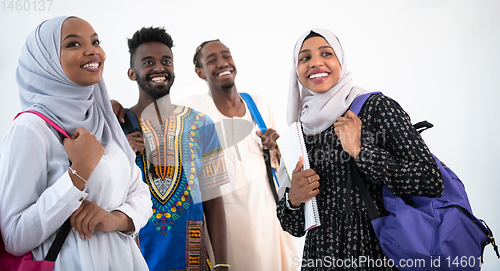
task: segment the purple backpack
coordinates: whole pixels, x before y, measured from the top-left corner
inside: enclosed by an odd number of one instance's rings
[[[444,188],[442,196],[438,198],[432,198],[421,196],[411,196],[404,198],[393,195],[384,184],[383,189],[383,200],[385,209],[391,214],[384,217],[380,216],[370,195],[357,171],[351,162],[351,176],[359,190],[367,208],[375,232],[379,240],[382,249],[395,266],[400,270],[480,270],[484,247],[491,243],[498,257],[500,257],[492,232],[483,220],[478,219],[473,215],[464,186],[456,174],[435,156],[434,157],[441,172],[444,184]],[[358,96],[353,102],[350,109],[357,115],[369,96],[380,92],[374,92]],[[425,129],[433,126],[425,122]],[[417,129],[421,127],[420,123],[415,125]]]

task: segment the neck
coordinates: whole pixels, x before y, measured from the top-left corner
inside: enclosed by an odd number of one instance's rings
[[[214,88],[210,85],[210,91],[215,104],[217,108],[224,116],[231,117],[243,117],[246,111],[245,106],[243,102],[240,97],[235,85],[233,87],[225,89],[226,88]]]
[[[176,107],[177,106],[171,103],[170,93],[158,99],[152,97],[144,91],[140,89],[140,93],[138,103],[130,109],[139,117],[141,117],[145,109],[150,106],[152,107],[154,102],[156,102],[159,109],[164,120],[172,114]],[[149,108],[147,111],[150,112]]]

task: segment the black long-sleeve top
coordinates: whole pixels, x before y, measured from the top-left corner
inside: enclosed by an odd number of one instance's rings
[[[390,265],[378,242],[363,201],[355,184],[350,183],[350,193],[346,193],[348,189],[347,180],[349,155],[344,152],[332,125],[320,134],[304,137],[311,166],[320,177],[320,192],[317,197],[318,209],[320,215],[321,225],[308,231],[306,238],[302,262],[300,264],[303,270],[395,270],[397,269],[376,265],[385,260],[385,266]],[[362,122],[361,149],[358,159],[354,160],[357,168],[363,177],[366,186],[372,197],[381,216],[390,214],[383,207],[382,186],[386,185],[392,193],[398,196],[405,195],[419,195],[431,197],[440,197],[443,191],[443,183],[440,171],[427,146],[412,124],[409,117],[396,101],[380,94],[375,94],[368,98],[358,115]],[[283,229],[298,237],[305,235],[303,208],[293,211],[287,208],[284,196],[277,208],[277,214]],[[350,202],[353,211],[346,211],[346,201]]]

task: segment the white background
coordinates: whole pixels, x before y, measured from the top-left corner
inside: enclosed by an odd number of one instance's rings
[[[357,84],[371,91],[377,90],[397,100],[410,115],[413,121],[428,120],[436,126],[422,134],[432,151],[457,173],[465,184],[475,215],[486,220],[500,240],[500,218],[498,210],[498,194],[500,187],[498,174],[500,146],[498,118],[500,114],[499,98],[500,70],[500,0],[399,0],[261,1],[149,1],[53,0],[50,10],[40,11],[35,11],[32,0],[28,11],[15,11],[8,9],[9,0],[0,3],[0,109],[0,137],[5,133],[14,115],[20,110],[15,74],[21,48],[28,34],[43,20],[62,15],[75,15],[87,20],[98,33],[107,56],[104,75],[111,97],[120,101],[127,107],[135,105],[138,95],[137,84],[129,80],[126,73],[130,63],[126,39],[142,26],[165,26],[174,39],[174,57],[176,80],[171,92],[174,102],[191,94],[208,91],[206,84],[194,74],[192,59],[195,49],[202,41],[218,38],[231,49],[238,71],[236,83],[239,91],[266,95],[273,107],[281,131],[286,127],[285,112],[293,45],[300,34],[313,27],[327,28],[337,34],[344,47],[349,67]],[[486,263],[493,267],[484,267],[483,270],[500,270],[490,246],[485,249]]]

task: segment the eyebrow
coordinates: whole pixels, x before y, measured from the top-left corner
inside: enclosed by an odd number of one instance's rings
[[[153,57],[151,56],[147,56],[143,58],[142,57],[141,62],[148,59],[153,59]],[[163,55],[165,56],[162,56],[162,58],[172,59],[172,56],[167,55]]]
[[[69,38],[81,38],[81,36],[75,34],[71,34],[67,36],[63,39],[63,41]],[[91,35],[91,38],[98,35],[96,34],[98,33],[95,33]]]
[[[330,46],[322,46],[317,49],[320,49],[329,48],[333,50],[334,49]],[[301,53],[310,51],[310,49],[306,49],[299,52],[300,55]]]

